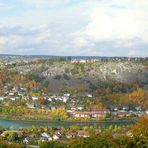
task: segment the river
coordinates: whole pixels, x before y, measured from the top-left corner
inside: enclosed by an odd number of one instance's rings
[[[34,125],[35,126],[70,126],[74,125],[83,126],[92,126],[96,127],[103,126],[105,127],[111,125],[126,125],[124,126],[134,124],[134,122],[132,121],[110,121],[94,122],[73,122],[57,121],[50,121],[52,122],[46,121],[26,121],[10,120],[0,119],[0,126],[5,128],[9,128],[16,129],[16,130],[20,128],[25,128],[30,127]]]

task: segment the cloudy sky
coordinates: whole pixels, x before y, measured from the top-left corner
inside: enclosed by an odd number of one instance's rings
[[[47,55],[66,55],[97,56],[140,56],[144,57],[148,56],[148,0],[0,0],[0,54],[33,54],[40,55],[38,54]]]

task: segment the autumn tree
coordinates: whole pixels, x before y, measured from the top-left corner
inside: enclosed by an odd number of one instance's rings
[[[146,144],[148,147],[148,116],[144,116],[142,117],[138,120],[138,121],[134,127],[133,125],[132,131],[133,137],[137,145],[139,145],[140,148],[142,146],[146,148]]]

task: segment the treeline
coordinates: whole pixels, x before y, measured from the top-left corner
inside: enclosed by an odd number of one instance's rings
[[[0,148],[24,148],[26,147],[22,144],[18,144],[10,142],[5,141],[3,138],[0,138]]]
[[[0,116],[6,118],[4,117],[8,118],[19,119],[19,118],[21,119],[25,119],[40,120],[65,120],[69,117],[68,116],[65,110],[61,109],[50,110],[40,109],[31,109],[24,107],[8,106],[3,107],[5,106],[1,107],[0,108]]]
[[[95,89],[96,89],[96,94],[100,99],[103,102],[107,102],[107,104],[113,104],[111,103],[118,105],[127,105],[132,107],[139,106],[140,106],[146,109],[148,106],[147,97],[148,99],[148,90],[145,85],[143,88],[138,82],[137,82],[126,84],[128,83],[113,83],[109,84],[98,82],[98,84]]]
[[[109,135],[102,135],[98,137],[81,138],[74,140],[69,140],[69,141],[65,143],[59,142],[54,142],[44,143],[44,142],[39,144],[40,146],[40,148],[147,148],[147,143],[139,141],[135,141],[131,138],[125,136],[121,136],[117,138],[115,138]]]

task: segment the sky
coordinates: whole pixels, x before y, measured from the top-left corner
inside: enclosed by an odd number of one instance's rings
[[[32,55],[48,55],[71,56],[119,56],[142,57],[148,57],[148,0],[0,0],[0,54],[9,54]]]

